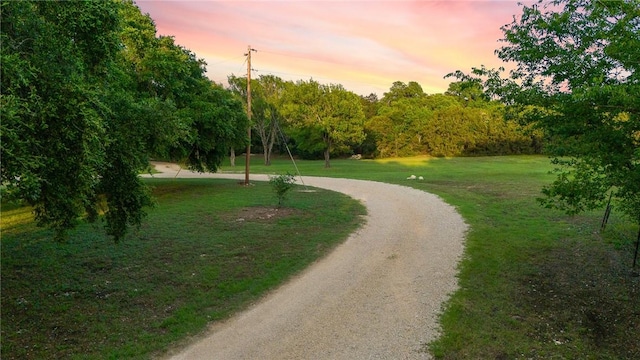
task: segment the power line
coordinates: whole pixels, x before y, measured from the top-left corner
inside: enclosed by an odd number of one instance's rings
[[[282,72],[269,70],[259,70],[253,69],[253,71],[259,72],[263,72],[270,75],[275,75],[277,74],[282,75],[286,75],[294,77],[307,78],[311,78],[321,80],[336,81],[336,78],[332,78],[316,76],[307,74],[299,74]],[[376,83],[371,83],[354,80],[346,80],[346,82],[354,84],[374,86],[378,87],[387,86],[391,86],[386,84]]]
[[[272,54],[290,58],[298,58],[329,64],[342,64],[335,61],[330,61],[314,58],[289,54],[267,50],[261,49],[260,52],[265,53]],[[335,78],[319,77],[307,74],[298,74],[282,72],[275,71],[269,70],[263,70],[270,74],[279,74],[291,76],[304,77],[308,77],[316,79],[322,79],[331,81],[336,80]],[[347,81],[353,84],[366,85],[380,87],[385,87],[390,85],[379,83],[374,83],[352,80]]]
[[[250,66],[247,70],[262,74],[287,76],[302,80],[310,78],[312,79],[321,80],[332,82],[336,82],[341,84],[344,82],[355,85],[364,85],[383,88],[384,89],[391,85],[384,83],[376,83],[353,80],[340,80],[335,77],[316,76],[308,73],[306,74],[285,72],[268,69],[255,69]],[[329,64],[338,64],[338,62],[311,58],[310,57],[300,56],[273,51],[260,49],[260,53],[266,53],[289,58],[299,58]],[[244,59],[238,72],[242,72],[249,56],[245,53],[243,56]],[[213,64],[213,65],[239,58],[239,56],[234,58],[229,58]],[[250,50],[257,52],[256,48]]]
[[[244,56],[234,56],[236,57],[228,58],[212,63],[207,63],[207,66],[211,65],[215,65],[220,64],[227,62],[234,62],[238,59],[240,58],[244,58]],[[246,57],[245,60],[246,62]]]
[[[339,62],[322,60],[315,58],[304,56],[295,55],[276,52],[265,50],[261,50],[261,52],[277,55],[286,57],[295,58],[305,59],[307,60],[319,62],[330,63],[335,64]]]

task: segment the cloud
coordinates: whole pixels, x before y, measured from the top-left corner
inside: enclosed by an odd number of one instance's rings
[[[208,76],[217,81],[222,81],[230,74],[242,75],[245,52],[249,44],[259,52],[255,54],[253,67],[258,70],[255,75],[271,73],[288,80],[313,78],[322,81],[341,83],[347,88],[360,94],[375,92],[380,95],[389,88],[394,81],[418,81],[427,92],[444,92],[450,81],[443,76],[458,69],[468,71],[473,66],[499,67],[503,63],[493,54],[502,35],[500,27],[510,22],[514,14],[520,13],[516,1],[423,1],[168,1],[164,2],[138,1],[138,6],[155,20],[159,33],[174,36],[177,43],[186,47],[208,62]]]

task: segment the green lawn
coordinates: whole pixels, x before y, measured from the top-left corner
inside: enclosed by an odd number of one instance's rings
[[[330,169],[324,169],[321,162],[297,161],[303,175],[333,176],[366,179],[406,185],[437,194],[456,207],[471,226],[459,275],[460,290],[454,294],[441,318],[444,336],[428,346],[433,354],[444,359],[640,359],[640,278],[631,275],[632,256],[638,229],[614,212],[606,232],[602,235],[598,232],[603,211],[572,217],[539,206],[536,200],[543,185],[550,183],[555,177],[548,172],[553,169],[547,158],[540,156],[493,157],[438,159],[421,157],[372,161],[334,160]],[[291,161],[282,160],[272,168],[277,172],[294,171]],[[267,172],[270,168],[255,164],[252,171]],[[424,180],[406,180],[409,175],[423,176]],[[230,172],[239,168],[224,167]]]
[[[277,200],[266,182],[244,187],[231,180],[148,180],[159,203],[141,227],[116,245],[94,225],[86,225],[71,234],[67,242],[60,244],[53,242],[51,232],[33,227],[28,209],[3,206],[2,215],[2,359],[88,358],[103,359],[146,358],[156,356],[169,346],[203,330],[208,322],[224,318],[253,301],[332,249],[360,224],[365,210],[361,204],[341,194],[323,190],[315,192],[292,192],[282,208],[275,208]]]
[[[245,188],[228,181],[192,180],[153,180],[159,203],[141,229],[115,245],[88,224],[63,244],[52,243],[49,232],[33,228],[24,210],[3,208],[2,221],[2,358],[38,358],[55,353],[55,357],[110,358],[148,357],[204,327],[206,321],[225,317],[328,250],[359,224],[357,215],[364,211],[356,204],[330,192],[293,194],[287,206],[291,211],[276,222],[236,221],[247,214],[247,208],[262,209],[276,203],[266,183]],[[323,169],[323,161],[297,161],[302,174],[375,180],[405,185],[435,193],[456,207],[472,227],[467,238],[465,256],[460,265],[460,288],[446,305],[442,318],[443,337],[428,346],[439,359],[640,359],[640,278],[631,276],[632,249],[638,229],[615,213],[604,235],[598,233],[602,212],[573,217],[539,207],[536,201],[542,186],[553,180],[548,158],[536,156],[500,157],[439,159],[419,157],[406,159],[372,160],[333,160],[331,169]],[[293,165],[288,159],[277,159],[271,167],[262,166],[257,155],[251,166],[252,173],[295,173]],[[295,232],[320,233],[319,228],[338,230],[313,244],[299,244]],[[239,156],[236,168],[225,165],[223,171],[244,172],[244,164]],[[325,225],[320,228],[310,214],[323,213]],[[289,235],[263,239],[260,235],[279,231]],[[413,174],[425,180],[405,180]],[[220,293],[229,294],[224,298],[210,295]],[[342,206],[327,205],[337,200]]]

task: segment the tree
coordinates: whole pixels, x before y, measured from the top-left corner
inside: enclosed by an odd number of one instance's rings
[[[271,75],[261,75],[256,79],[252,79],[251,87],[252,107],[252,129],[257,133],[263,150],[264,164],[270,165],[274,145],[278,137],[279,123],[283,120],[280,112],[280,108],[285,87],[285,83],[281,78]],[[230,85],[230,89],[242,100],[245,107],[247,98],[246,93],[246,78],[232,75],[227,78]]]
[[[200,82],[201,89],[192,95],[189,105],[178,111],[184,119],[189,119],[189,136],[181,140],[169,151],[172,159],[184,160],[189,168],[201,172],[207,171],[216,172],[222,161],[226,157],[228,149],[241,144],[246,144],[246,129],[248,125],[248,119],[240,101],[228,90],[203,78]]]
[[[371,93],[367,96],[360,96],[360,99],[365,117],[364,133],[365,137],[361,144],[355,150],[356,154],[360,154],[366,157],[375,157],[377,154],[377,149],[376,144],[378,140],[378,135],[370,125],[373,124],[372,119],[376,116],[379,105],[379,100],[377,94]]]
[[[559,165],[555,182],[543,190],[547,197],[543,202],[547,206],[561,208],[572,214],[602,206],[609,193],[633,220],[640,222],[640,64],[640,3],[636,0],[608,1],[573,0],[554,0],[523,7],[522,15],[502,28],[506,45],[497,50],[499,58],[517,63],[517,68],[510,75],[521,87],[517,101],[522,105],[535,105],[547,110],[535,112],[536,120],[553,140],[550,151],[557,156],[552,162]]]
[[[254,128],[258,134],[262,145],[265,165],[271,165],[271,158],[274,144],[278,136],[279,128],[279,124],[282,120],[279,108],[281,103],[285,87],[283,80],[278,77],[271,75],[260,75],[257,80],[257,86],[251,89],[256,95],[256,101],[252,104],[252,108],[254,123]]]
[[[409,156],[426,152],[424,141],[428,140],[424,136],[423,131],[426,125],[431,118],[432,113],[425,105],[426,97],[407,97],[405,98],[399,98],[392,102],[382,102],[378,109],[377,115],[368,122],[368,129],[374,133],[377,140],[378,153],[382,156]]]
[[[365,119],[359,97],[355,94],[346,90],[340,85],[322,85],[313,80],[306,82],[288,83],[284,96],[282,112],[292,128],[294,132],[292,136],[297,139],[298,147],[311,151],[322,150],[325,161],[325,167],[330,167],[330,156],[332,149],[352,143],[360,143],[364,137],[364,123]]]
[[[520,124],[512,119],[505,119],[505,106],[497,101],[491,100],[492,96],[484,88],[485,84],[482,79],[459,72],[449,75],[457,77],[459,81],[451,83],[446,94],[425,95],[414,81],[408,86],[401,82],[395,82],[378,106],[376,116],[367,120],[367,133],[375,139],[378,155],[383,156],[410,156],[422,154],[435,156],[503,155],[535,152],[534,144],[539,142],[537,134],[528,133],[527,125]]]
[[[105,195],[108,209],[105,215],[107,222],[107,233],[114,236],[116,240],[124,236],[128,225],[138,225],[144,215],[144,208],[152,204],[149,192],[138,176],[139,172],[148,166],[149,156],[155,156],[185,162],[188,167],[200,171],[216,171],[226,152],[225,147],[231,142],[243,141],[244,135],[238,133],[238,127],[247,124],[240,103],[232,99],[232,95],[206,78],[204,74],[206,64],[190,51],[176,44],[171,36],[156,36],[155,25],[150,17],[141,13],[135,4],[128,0],[122,2],[119,8],[122,23],[120,31],[121,50],[117,54],[117,61],[112,73],[107,96],[111,105],[111,115],[106,119],[108,144],[106,150],[106,161],[100,172],[101,184],[97,193]]]
[[[407,84],[400,81],[395,81],[392,85],[389,92],[384,93],[383,97],[381,102],[388,105],[397,100],[407,98],[420,98],[426,96],[421,86],[415,81],[411,81]]]
[[[130,1],[86,2],[26,2],[2,1],[1,41],[2,78],[1,109],[2,150],[1,179],[7,196],[32,204],[38,225],[51,226],[59,240],[83,218],[95,221],[104,209],[106,231],[118,241],[130,225],[139,225],[152,201],[149,191],[138,175],[148,164],[149,156],[191,152],[187,164],[197,169],[214,171],[220,163],[219,148],[239,139],[235,125],[244,126],[240,102],[230,101],[231,94],[220,88],[215,88],[204,76],[204,63],[188,50],[176,45],[171,37],[156,37],[155,24]]]
[[[104,139],[107,131],[105,120],[110,114],[110,105],[106,99],[108,87],[104,80],[110,74],[119,45],[118,36],[119,21],[117,4],[110,2],[25,2],[3,1],[1,5],[2,15],[2,150],[2,183],[10,196],[25,200],[33,206],[38,224],[49,226],[55,230],[58,238],[75,225],[79,217],[96,214],[97,191],[102,180],[100,169],[104,166],[109,142]]]
[[[423,139],[421,131],[430,117],[431,112],[425,105],[427,97],[418,83],[412,81],[406,84],[398,80],[392,84],[390,89],[376,105],[374,116],[368,117],[366,125],[367,136],[375,140],[377,153],[381,156],[408,156],[424,152]]]
[[[489,101],[489,96],[485,92],[483,88],[482,84],[474,81],[458,81],[450,84],[445,94],[446,95],[457,97],[463,104],[473,103],[479,101]]]

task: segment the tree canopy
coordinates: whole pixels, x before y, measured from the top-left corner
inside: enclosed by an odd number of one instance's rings
[[[284,96],[282,111],[284,117],[287,121],[290,129],[290,134],[296,141],[298,148],[308,151],[323,151],[326,167],[330,167],[330,153],[334,148],[350,144],[359,144],[364,138],[364,123],[365,119],[360,98],[355,94],[346,90],[340,85],[324,85],[312,80],[293,83],[288,83]]]
[[[282,122],[282,117],[280,112],[282,100],[285,88],[285,81],[276,76],[270,75],[261,75],[256,79],[252,79],[251,84],[252,100],[252,104],[251,108],[252,112],[252,129],[257,133],[263,153],[265,165],[270,165],[274,145],[278,137],[280,123]],[[246,77],[238,77],[234,75],[229,75],[228,80],[230,89],[240,98],[246,109],[247,93],[247,81]]]
[[[485,91],[482,84],[472,79],[465,78],[460,81],[451,83],[447,92],[443,94],[426,95],[416,82],[406,84],[396,81],[375,108],[375,114],[367,119],[366,125],[367,141],[375,141],[375,155],[383,157],[422,155],[441,156],[502,155],[539,152],[540,134],[528,129],[529,125],[520,123],[514,119],[505,119],[505,106],[497,101],[491,100],[490,94]]]
[[[640,223],[640,66],[640,3],[636,0],[609,1],[569,0],[541,1],[533,6],[524,6],[522,15],[503,28],[505,45],[496,51],[500,58],[518,64],[510,77],[520,85],[519,94],[516,98],[520,105],[537,106],[546,110],[533,112],[534,118],[552,139],[549,150],[557,156],[553,161],[559,165],[557,180],[543,191],[548,197],[543,201],[545,205],[560,208],[572,213],[600,207],[611,193],[626,214]]]
[[[222,160],[221,150],[230,143],[245,141],[239,130],[247,124],[241,105],[227,92],[204,77],[204,63],[188,50],[176,45],[171,37],[158,37],[152,20],[129,1],[114,0],[101,2],[32,2],[2,1],[1,48],[2,93],[0,99],[2,168],[1,177],[4,197],[22,200],[32,204],[38,224],[51,227],[60,239],[83,218],[95,220],[102,211],[105,215],[107,232],[117,240],[123,236],[128,226],[139,224],[152,200],[146,187],[137,174],[148,166],[148,157],[157,155],[185,159],[188,165],[199,170],[215,171]]]

